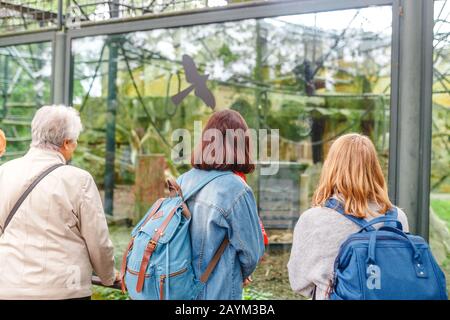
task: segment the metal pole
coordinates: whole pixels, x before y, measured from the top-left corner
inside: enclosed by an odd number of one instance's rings
[[[117,98],[117,88],[116,84],[118,60],[118,49],[120,38],[120,36],[113,35],[108,38],[109,43],[108,46],[109,50],[108,67],[108,82],[107,105],[106,128],[106,145],[105,168],[104,186],[105,192],[105,212],[109,215],[113,216],[113,210],[115,165],[115,149],[116,141],[115,137],[116,129],[116,115],[118,103]],[[111,4],[110,11],[112,17],[118,17],[118,1],[116,0]]]
[[[254,76],[257,83],[261,83],[263,81],[262,68],[262,52],[264,43],[263,42],[263,38],[261,34],[261,22],[257,20],[255,27],[256,40],[255,44],[256,56],[255,67],[254,72]],[[257,126],[256,131],[257,129],[258,134],[261,127],[262,118],[261,120],[261,97],[262,91],[258,85],[255,91],[255,101],[257,120],[256,122]],[[256,185],[257,191],[256,189],[257,198],[256,196],[257,207],[260,208],[261,198],[261,163],[259,163],[256,168]],[[257,150],[255,150],[255,154],[259,157],[259,150],[263,147],[257,144]],[[268,110],[264,110],[264,116],[266,116],[265,112]],[[261,162],[261,159],[257,160]],[[262,126],[265,127],[265,124]]]
[[[63,26],[64,22],[63,11],[63,0],[58,0],[58,13],[57,26],[58,30],[61,30]]]
[[[62,104],[65,102],[64,95],[65,84],[66,52],[66,34],[62,31],[55,33],[53,51],[54,49],[53,58],[54,56],[53,67],[53,77],[52,96],[52,100],[54,104]]]
[[[420,156],[419,173],[418,209],[419,213],[418,222],[418,232],[428,239],[429,235],[430,215],[429,217],[430,203],[430,188],[431,166],[432,136],[432,116],[433,74],[433,66],[434,14],[434,1],[422,1],[422,14],[423,18],[422,37],[422,50],[423,58],[422,62],[423,78],[421,102],[420,129]]]
[[[106,147],[105,170],[105,176],[104,180],[105,188],[105,211],[107,215],[113,215],[114,180],[115,168],[115,147],[116,141],[115,137],[116,125],[117,97],[116,83],[117,75],[117,68],[118,46],[116,36],[111,36],[109,44],[108,84],[107,103],[106,130]]]
[[[3,94],[3,100],[2,107],[0,115],[0,119],[6,117],[7,113],[8,92],[9,80],[9,56],[5,55],[3,61],[4,59],[4,67],[3,72],[4,70],[3,79],[2,78],[3,82],[4,80],[2,96]]]
[[[398,186],[397,191],[397,205],[405,210],[408,216],[411,232],[417,233],[428,239],[429,222],[429,191],[431,128],[431,91],[432,81],[433,1],[400,1],[399,50],[399,91],[397,133],[397,146],[398,150],[396,160]]]
[[[400,8],[400,0],[396,0],[392,7],[392,26],[391,49],[391,90],[390,94],[389,137],[389,151],[388,174],[388,188],[390,200],[397,204],[398,200],[398,167],[397,169],[398,161],[397,159],[399,151],[397,147],[398,143],[398,118],[399,112],[398,108],[399,94],[399,68],[398,68],[400,59],[399,54],[400,50],[399,50]]]

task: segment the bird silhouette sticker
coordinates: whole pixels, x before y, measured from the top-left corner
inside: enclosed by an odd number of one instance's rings
[[[182,64],[184,69],[187,82],[191,84],[190,86],[176,94],[171,99],[174,104],[178,106],[187,95],[193,90],[196,96],[200,98],[207,106],[213,109],[215,108],[215,100],[214,96],[211,92],[206,85],[207,80],[210,75],[201,75],[198,71],[194,61],[189,55],[184,54],[182,57]]]

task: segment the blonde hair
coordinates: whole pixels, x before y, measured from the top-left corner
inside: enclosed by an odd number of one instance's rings
[[[367,216],[367,212],[374,214],[369,208],[368,204],[371,200],[380,206],[380,210],[378,213],[384,214],[393,206],[389,199],[387,191],[387,187],[374,145],[368,137],[360,134],[352,133],[341,136],[335,140],[330,149],[323,166],[318,186],[314,193],[312,202],[313,206],[324,206],[326,200],[334,195],[338,195],[344,203],[344,209],[346,214],[350,214],[357,217],[364,218]]]
[[[0,156],[2,156],[6,149],[6,138],[4,133],[0,128]]]

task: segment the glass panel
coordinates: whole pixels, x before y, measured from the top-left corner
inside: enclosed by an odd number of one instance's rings
[[[8,144],[6,154],[0,159],[1,163],[23,155],[28,149],[31,140],[30,123],[36,108],[46,104],[50,103],[52,60],[51,62],[52,45],[49,41],[44,43],[36,43],[16,46],[0,47],[0,128],[6,133]]]
[[[450,173],[449,169],[450,155],[450,51],[450,4],[446,1],[434,1],[435,22],[434,29],[434,60],[433,71],[434,75],[433,86],[432,140],[431,178],[430,197],[430,243],[433,249],[433,253],[446,274],[447,282],[447,286],[450,290],[450,235],[449,231],[450,225]]]
[[[389,115],[391,35],[391,7],[373,7],[362,9],[251,20],[78,39],[73,41],[74,69],[72,103],[80,111],[86,130],[81,137],[75,163],[91,172],[106,196],[106,211],[116,219],[131,219],[134,223],[161,193],[165,174],[177,176],[191,168],[188,164],[180,164],[172,154],[172,147],[180,142],[171,138],[177,129],[188,129],[194,142],[194,129],[200,120],[203,126],[213,111],[195,94],[188,95],[177,108],[170,98],[190,85],[186,80],[181,58],[185,54],[191,56],[200,73],[209,75],[207,84],[214,94],[218,110],[229,108],[240,111],[251,128],[268,130],[267,140],[274,138],[275,144],[267,144],[258,130],[259,150],[271,150],[268,157],[260,157],[261,163],[256,173],[249,175],[249,181],[258,199],[259,211],[270,238],[269,254],[256,272],[254,286],[245,293],[251,298],[275,297],[283,299],[300,298],[291,292],[287,278],[286,265],[290,253],[278,249],[288,249],[292,240],[292,229],[301,212],[309,206],[325,154],[334,138],[344,133],[355,131],[369,135],[375,143],[387,177]],[[275,175],[265,175],[268,165],[279,168]],[[123,230],[114,228],[113,233],[128,236]],[[115,239],[120,246],[127,241]],[[279,130],[279,139],[274,130]],[[275,152],[278,143],[279,155]]]

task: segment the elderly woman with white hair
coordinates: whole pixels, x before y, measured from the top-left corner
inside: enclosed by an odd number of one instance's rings
[[[104,285],[112,285],[118,276],[114,268],[113,247],[109,237],[107,224],[99,193],[93,178],[88,172],[67,164],[77,146],[77,140],[82,128],[80,117],[74,108],[62,106],[44,106],[37,111],[31,124],[32,134],[31,148],[25,156],[8,162],[0,166],[0,272],[0,299],[90,299],[92,271],[98,275]]]

